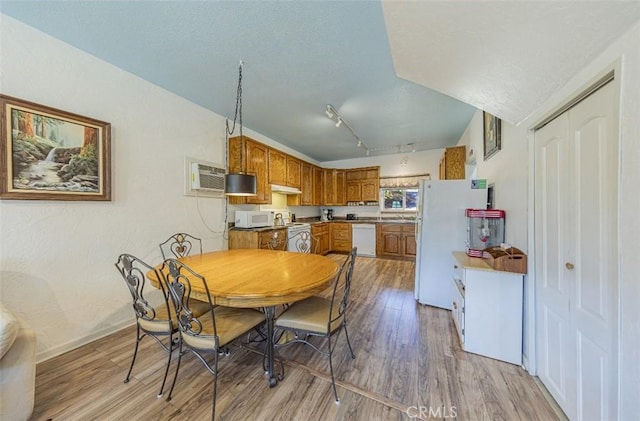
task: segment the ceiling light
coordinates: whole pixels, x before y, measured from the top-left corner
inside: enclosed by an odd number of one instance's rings
[[[357,147],[362,147],[363,145],[362,141],[360,140],[358,140],[357,145]]]
[[[341,125],[343,121],[341,118],[338,118],[338,119],[335,125],[337,129],[338,128],[341,126]]]
[[[366,156],[370,156],[370,149],[367,148],[366,151]]]
[[[256,195],[257,187],[255,176],[243,173],[242,151],[239,155],[240,165],[239,164],[240,171],[236,174],[227,174],[225,177],[225,194],[232,196],[249,196]],[[235,131],[236,120],[240,125],[239,130],[241,146],[244,144],[243,138],[242,115],[242,70],[243,62],[241,59],[239,67],[239,77],[237,90],[235,114],[232,127],[230,130],[228,118],[226,121],[226,131],[227,137]],[[225,146],[228,151],[228,138]]]
[[[334,115],[331,105],[327,105],[326,108],[325,112],[327,116],[329,119],[333,119]]]

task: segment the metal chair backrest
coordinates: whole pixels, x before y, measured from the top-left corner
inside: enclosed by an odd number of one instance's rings
[[[300,253],[312,253],[316,254],[319,244],[318,239],[311,234],[310,231],[300,231],[292,236],[289,240],[289,244],[294,244],[294,250],[288,250],[291,251],[296,251]]]
[[[327,333],[331,334],[333,330],[340,326],[345,314],[347,308],[351,284],[357,249],[357,247],[353,247],[351,251],[345,260],[336,276],[336,280],[332,293],[328,327]]]
[[[286,246],[287,238],[285,230],[274,230],[272,234],[270,234],[268,238],[261,243],[261,249],[265,245],[270,250],[286,250]]]
[[[156,312],[154,308],[145,297],[145,288],[147,281],[147,273],[154,273],[157,280],[161,281],[162,278],[158,270],[152,267],[140,259],[130,254],[124,254],[120,255],[115,265],[125,282],[131,294],[133,302],[133,309],[137,317],[145,320],[152,321],[156,320]],[[166,314],[170,315],[168,294],[162,282],[157,282],[164,297],[166,308]]]
[[[204,277],[195,272],[185,264],[175,259],[168,259],[164,261],[165,269],[163,272],[168,289],[177,315],[179,327],[184,341],[189,344],[194,343],[184,336],[195,338],[204,337],[214,339],[216,350],[219,343],[217,333],[213,302]],[[194,282],[197,287],[203,288],[206,293],[210,309],[209,312],[211,316],[213,327],[213,332],[203,333],[204,326],[200,318],[204,316],[196,317],[191,308],[191,303],[196,299],[192,297]]]
[[[170,237],[164,242],[159,245],[164,260],[172,257],[179,258],[191,255],[192,250],[198,251],[202,255],[202,243],[201,239],[186,233],[176,233]]]

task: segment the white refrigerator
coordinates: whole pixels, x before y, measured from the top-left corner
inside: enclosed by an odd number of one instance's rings
[[[467,223],[465,212],[466,208],[485,209],[487,205],[487,196],[486,183],[473,182],[473,186],[480,186],[484,188],[472,188],[472,180],[438,180],[434,181],[421,181],[419,189],[418,214],[416,229],[416,241],[415,298],[422,304],[438,307],[450,310],[452,305],[453,258],[451,252],[465,250],[467,239]]]

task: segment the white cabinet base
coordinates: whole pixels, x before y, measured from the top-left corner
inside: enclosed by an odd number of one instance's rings
[[[487,266],[483,267],[484,262],[480,259],[462,258],[455,252],[456,261],[456,275],[453,282],[453,301],[458,308],[454,308],[452,313],[461,341],[462,348],[466,351],[508,362],[513,364],[522,365],[523,274],[496,271]],[[457,277],[463,278],[455,282]]]

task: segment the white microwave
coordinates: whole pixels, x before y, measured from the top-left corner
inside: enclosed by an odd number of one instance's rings
[[[252,228],[273,226],[274,222],[274,216],[273,212],[269,211],[235,211],[235,227],[244,228]]]

